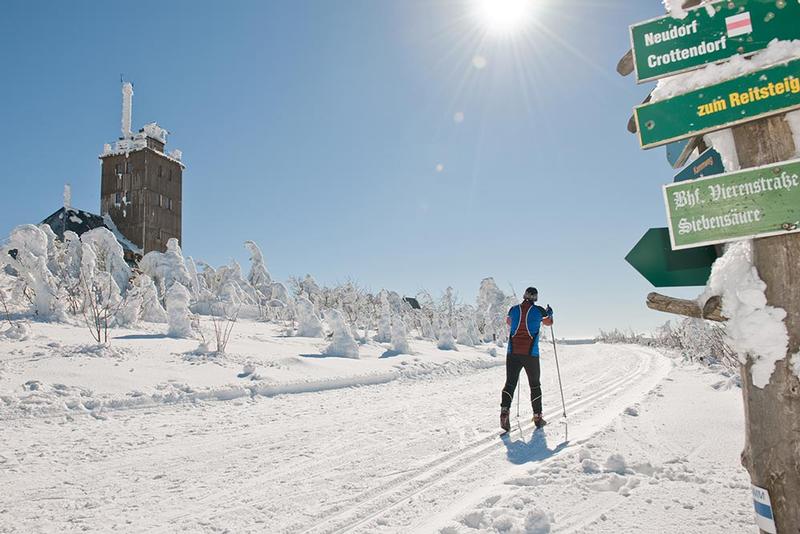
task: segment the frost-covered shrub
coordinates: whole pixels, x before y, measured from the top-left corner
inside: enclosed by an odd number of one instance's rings
[[[192,337],[192,326],[189,305],[191,296],[188,290],[180,282],[175,281],[167,292],[168,335],[172,337],[181,338],[188,338]]]
[[[411,354],[412,352],[407,337],[407,331],[405,323],[399,317],[395,317],[391,326],[391,350],[396,353],[401,354]]]
[[[33,225],[21,225],[12,230],[8,243],[0,252],[0,261],[9,265],[16,274],[17,280],[15,295],[22,297],[26,296],[31,299],[34,313],[40,318],[46,320],[61,320],[65,317],[64,304],[61,300],[61,293],[58,282],[48,266],[48,235],[41,229]],[[14,256],[9,253],[15,251]]]
[[[379,295],[381,306],[380,316],[378,320],[377,332],[373,339],[378,342],[390,342],[392,339],[391,325],[392,325],[389,302],[387,293],[384,289]]]
[[[96,268],[98,271],[108,273],[113,277],[117,287],[122,292],[126,291],[131,277],[131,270],[124,259],[124,250],[117,240],[113,233],[106,228],[102,227],[88,231],[81,235],[80,239],[82,243],[91,247],[95,256]]]
[[[359,359],[359,347],[353,336],[342,315],[338,310],[329,310],[325,312],[325,319],[328,325],[333,332],[331,344],[322,351],[324,355]]]
[[[445,320],[439,319],[438,326],[438,332],[437,347],[441,350],[457,350],[455,339],[453,335],[452,330]]]
[[[109,327],[121,304],[122,300],[121,292],[112,273],[107,270],[107,263],[101,266],[91,242],[92,241],[82,242],[81,261],[81,288],[83,292],[83,315],[87,325],[94,339],[99,343],[107,343]]]
[[[142,321],[156,323],[167,323],[168,321],[166,310],[162,306],[159,299],[156,287],[152,279],[146,273],[140,273],[134,280],[135,291],[141,296],[142,300],[140,318]]]
[[[304,337],[323,337],[323,325],[319,318],[316,314],[313,305],[309,299],[301,296],[296,299],[295,305],[298,324],[297,332],[297,336]]]
[[[480,342],[478,333],[471,319],[467,318],[458,321],[457,339],[457,343],[467,346],[473,347]]]
[[[477,302],[477,310],[476,314],[477,328],[481,333],[484,341],[505,340],[507,329],[505,319],[509,308],[514,305],[513,297],[506,296],[498,287],[493,278],[489,277],[481,281]]]
[[[267,269],[263,255],[259,247],[252,241],[245,241],[245,247],[249,250],[251,257],[251,268],[247,280],[250,285],[263,296],[267,298],[271,298],[271,291],[272,279]]]
[[[177,239],[172,238],[167,241],[167,251],[163,253],[156,251],[152,251],[146,254],[142,259],[140,263],[140,267],[143,272],[152,278],[158,288],[165,292],[161,295],[162,299],[167,293],[174,283],[180,283],[185,289],[192,286],[192,284],[185,262],[182,252]]]

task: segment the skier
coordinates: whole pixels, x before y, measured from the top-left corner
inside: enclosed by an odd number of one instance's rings
[[[531,401],[534,415],[533,420],[537,428],[543,427],[546,423],[542,416],[542,395],[540,381],[539,340],[540,322],[548,326],[553,325],[553,309],[548,305],[546,309],[534,304],[538,299],[538,289],[529,286],[525,291],[522,303],[511,308],[508,313],[507,320],[510,330],[506,362],[506,382],[502,392],[501,405],[500,425],[507,433],[510,429],[509,412],[521,369],[525,368],[531,391]]]

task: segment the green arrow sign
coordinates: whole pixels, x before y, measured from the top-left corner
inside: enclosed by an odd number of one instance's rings
[[[630,264],[655,287],[705,286],[711,273],[711,266],[717,257],[716,248],[711,246],[681,251],[675,251],[671,250],[669,232],[667,228],[653,228],[648,231],[626,257],[626,261]]]
[[[664,186],[664,191],[672,248],[676,250],[743,239],[800,232],[800,159],[757,168]]]
[[[691,137],[795,109],[800,107],[800,58],[784,64],[775,66],[665,100],[636,107],[634,112],[638,127],[638,134],[641,146],[646,149],[665,144],[684,138]]]
[[[763,49],[774,39],[783,40],[800,39],[800,0],[726,0],[688,10],[685,19],[677,19],[670,16],[662,17],[631,26],[630,33],[637,79],[639,83],[695,69],[709,63],[722,61],[738,54],[748,55]]]

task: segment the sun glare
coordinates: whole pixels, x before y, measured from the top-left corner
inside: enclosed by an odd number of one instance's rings
[[[532,14],[532,4],[534,0],[476,0],[476,13],[479,19],[489,32],[496,34],[511,34],[523,28],[529,20]]]

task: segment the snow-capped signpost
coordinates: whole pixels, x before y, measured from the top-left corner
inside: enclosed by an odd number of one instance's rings
[[[701,310],[699,303],[650,294],[647,306],[665,312],[727,321],[729,340],[740,357],[747,436],[741,462],[751,476],[756,522],[762,533],[800,533],[800,327],[800,159],[800,112],[787,121],[787,112],[800,108],[800,42],[786,42],[800,38],[800,0],[727,0],[684,10],[687,4],[696,5],[696,0],[685,0],[683,9],[671,5],[671,15],[631,26],[632,55],[639,83],[706,67],[704,71],[670,78],[653,93],[651,99],[634,110],[641,147],[649,148],[728,129],[703,138],[720,152],[728,173],[670,184],[663,188],[668,214],[671,246],[667,255],[725,242],[752,239],[752,246],[734,245],[715,267],[704,297],[712,296]],[[752,56],[751,61],[743,61],[740,56]]]
[[[754,53],[765,48],[774,39],[785,40],[800,39],[800,4],[795,0],[726,0],[687,11],[686,17],[682,19],[665,16],[633,25],[630,32],[636,76],[638,84],[702,67],[706,64],[723,61],[737,55]]]

